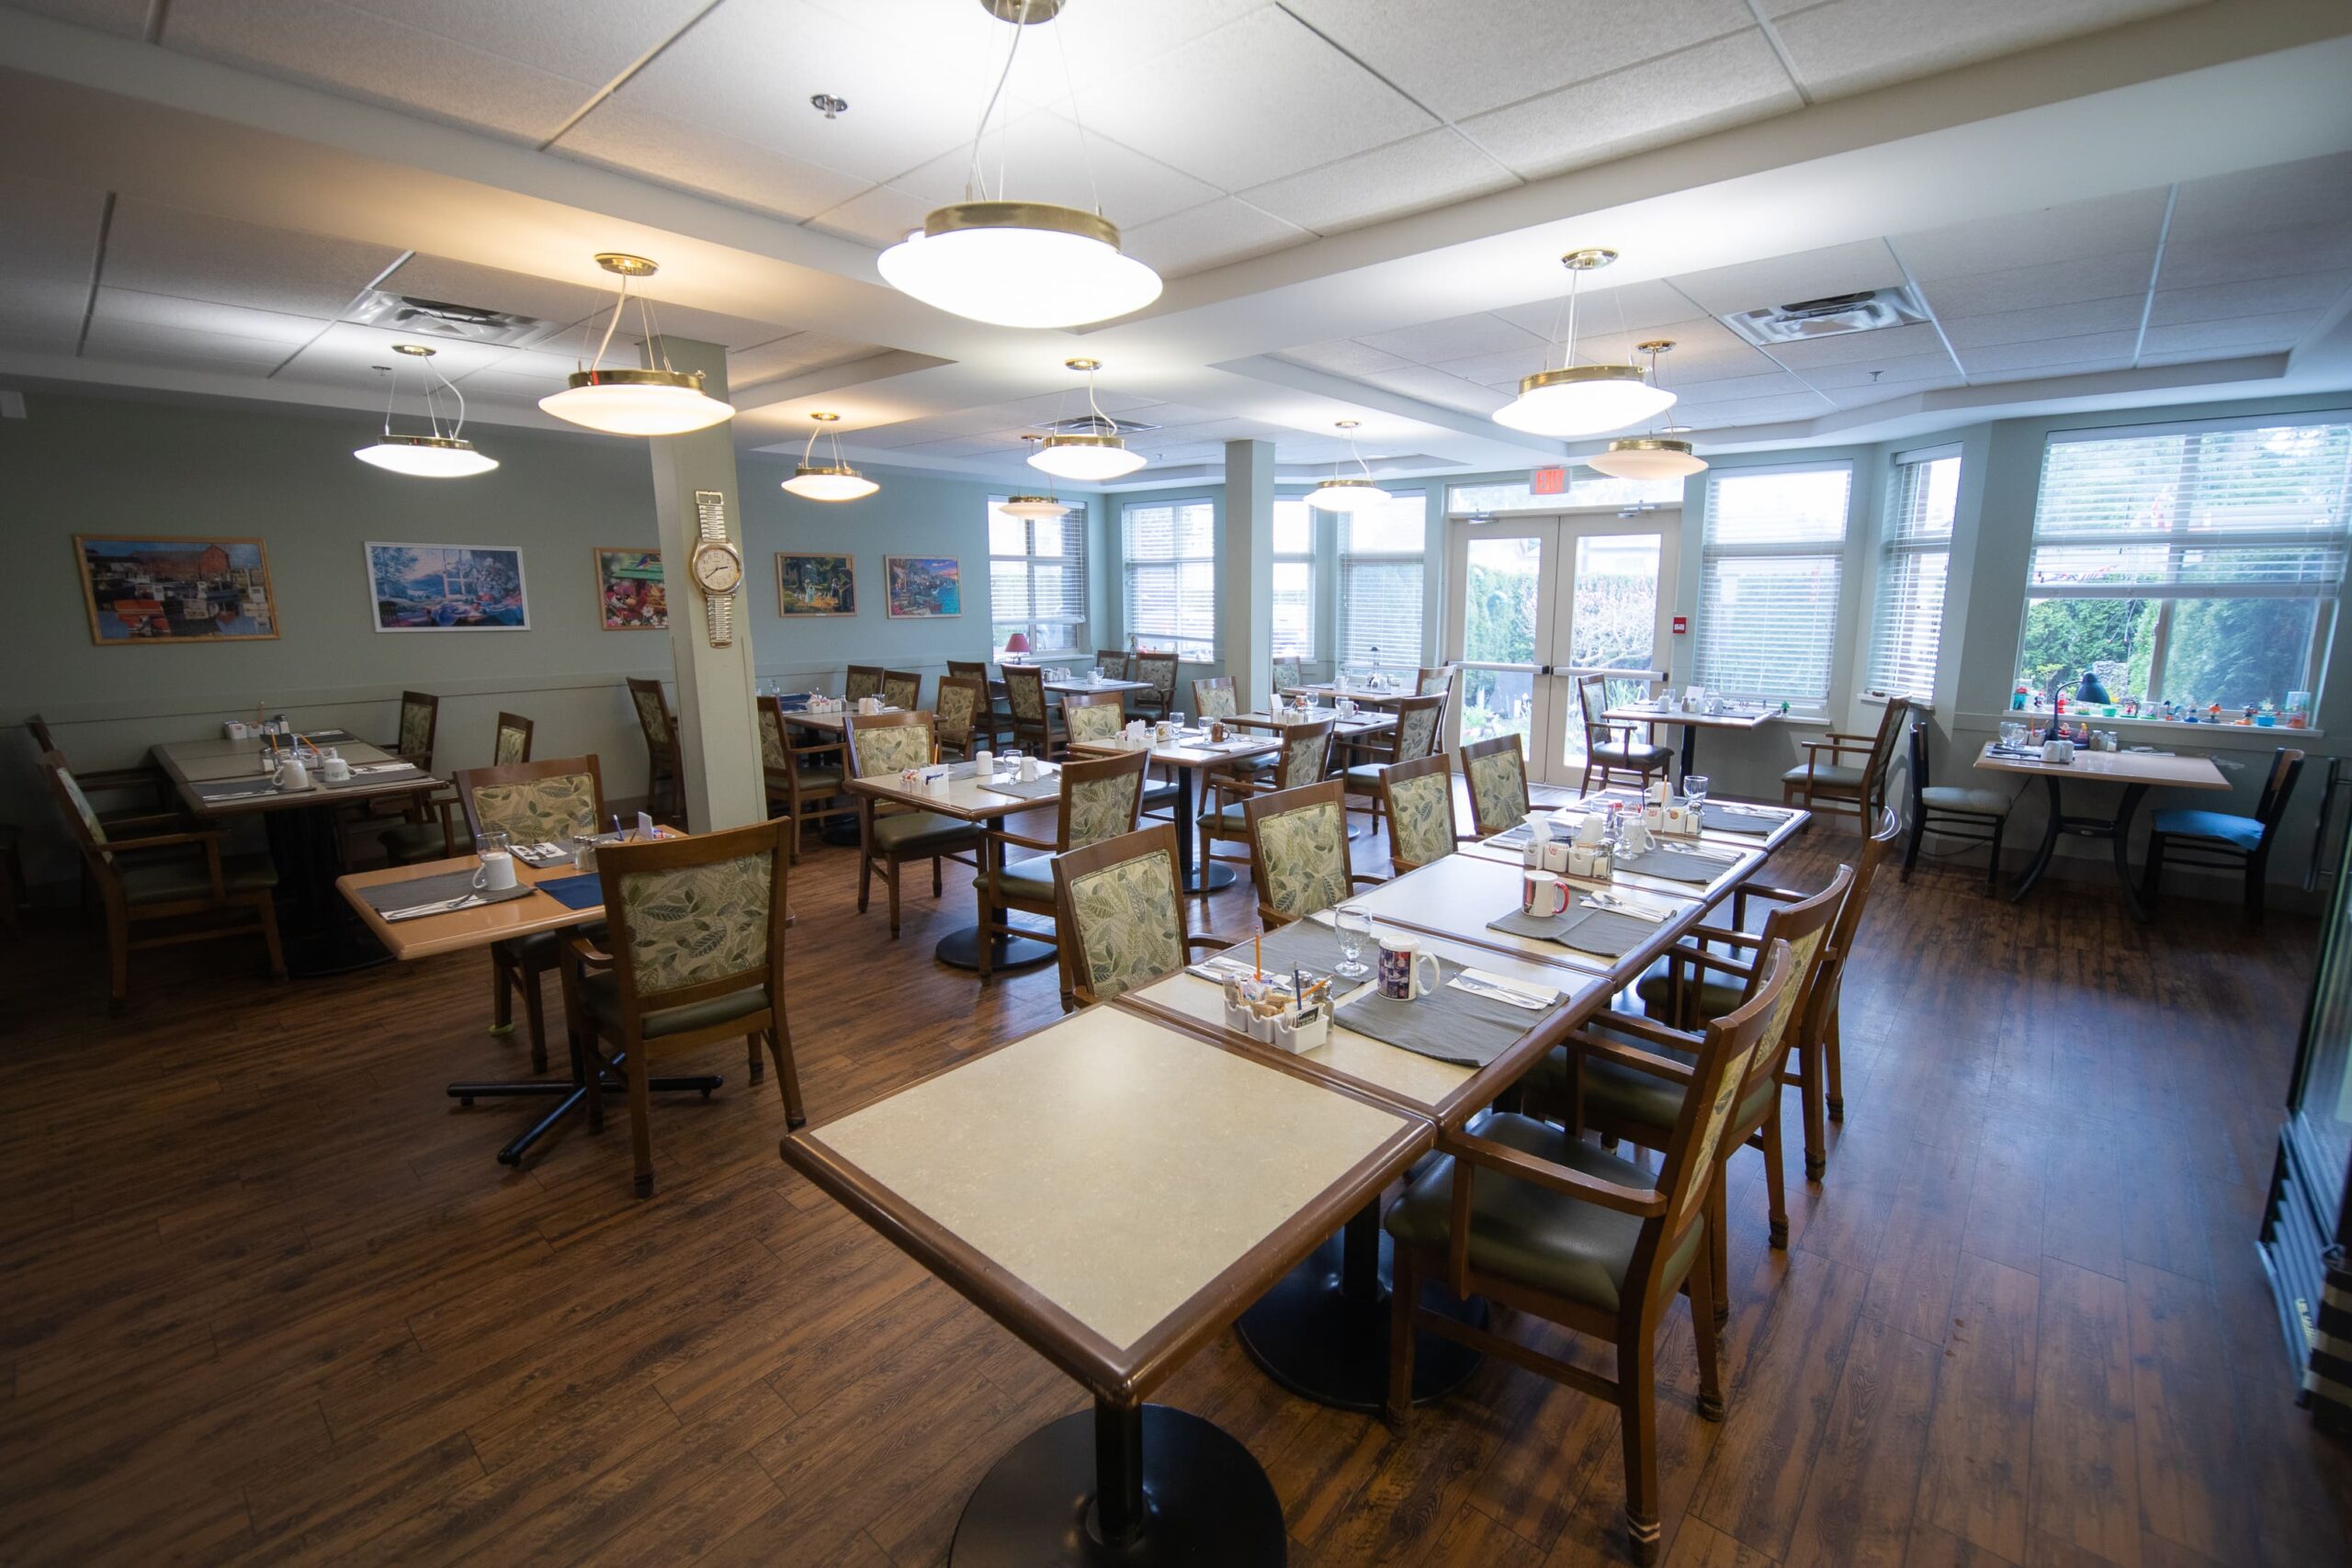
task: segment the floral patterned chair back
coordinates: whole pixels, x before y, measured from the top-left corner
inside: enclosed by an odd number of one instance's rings
[[[71,771],[63,756],[52,750],[42,752],[40,761],[51,784],[56,800],[79,849],[92,860],[103,863],[111,862],[112,854],[106,847],[108,839],[104,824]]]
[[[886,671],[883,677],[881,694],[887,705],[912,711],[921,707],[921,691],[922,676],[919,672]]]
[[[1350,895],[1351,885],[1342,785],[1337,780],[1250,797],[1244,805],[1261,916],[1272,924],[1285,924],[1340,903]]]
[[[975,724],[979,715],[986,710],[988,700],[985,680],[979,677],[950,674],[939,682],[933,706],[936,738],[943,747],[953,747],[967,755],[972,747]]]
[[[771,696],[760,696],[756,704],[763,769],[779,782],[788,777],[792,771],[793,761],[786,739],[780,700]]]
[[[1105,740],[1116,737],[1125,724],[1124,706],[1119,693],[1102,694],[1066,694],[1063,704],[1064,723],[1069,742]]]
[[[1286,689],[1303,684],[1303,663],[1296,660],[1276,660],[1272,664],[1272,680],[1273,691],[1277,695]]]
[[[476,840],[488,831],[506,832],[521,844],[557,839],[594,830],[605,820],[597,758],[584,756],[460,771],[452,779]]]
[[[1197,678],[1192,682],[1195,713],[1200,721],[1234,716],[1238,712],[1234,684],[1230,677]]]
[[[1282,732],[1283,738],[1276,787],[1286,791],[1317,783],[1325,777],[1335,721],[1326,720],[1316,723],[1286,726]]]
[[[1391,766],[1380,775],[1391,840],[1391,860],[1395,870],[1400,874],[1453,852],[1456,848],[1451,758],[1439,753]]]
[[[513,766],[529,761],[534,728],[533,721],[513,714],[502,713],[498,716],[493,746],[493,765],[501,767]]]
[[[1057,929],[1069,974],[1069,988],[1082,1005],[1103,1001],[1182,969],[1186,960],[1186,921],[1177,879],[1177,849],[1172,827],[1157,825],[1099,843],[1057,861]]]
[[[396,753],[429,770],[437,728],[438,698],[432,694],[405,691],[401,696]]]
[[[949,660],[945,661],[945,668],[950,677],[972,677],[979,679],[985,684],[987,678],[987,665],[985,661],[976,661]]]
[[[1030,725],[1043,725],[1046,720],[1043,670],[1035,667],[1006,666],[1004,672],[1010,711],[1016,719]]]
[[[1164,715],[1173,707],[1179,660],[1177,654],[1137,651],[1132,657],[1131,668],[1133,679],[1149,685],[1152,691],[1141,705]]]
[[[1444,695],[1441,694],[1400,699],[1395,704],[1396,720],[1394,760],[1398,762],[1415,761],[1434,754],[1438,749]]]
[[[773,829],[755,829],[764,840],[746,852],[726,853],[700,863],[630,871],[624,853],[614,879],[617,896],[607,903],[616,962],[627,964],[639,1003],[658,1006],[664,994],[694,989],[696,1000],[766,980],[771,962],[771,912],[785,876]],[[664,841],[663,850],[704,840]],[[708,838],[720,841],[732,835],[714,834]]]
[[[843,728],[854,778],[901,773],[910,768],[928,766],[936,756],[932,716],[921,712],[866,716],[844,715]]]
[[[1483,840],[1523,823],[1532,809],[1525,772],[1521,736],[1512,734],[1465,744],[1459,750],[1473,807],[1474,830]]]
[[[1420,695],[1450,695],[1453,672],[1452,666],[1422,667],[1418,673],[1416,691]]]
[[[843,694],[846,700],[853,703],[863,697],[881,695],[886,672],[881,667],[848,666],[845,671]]]
[[[1065,763],[1062,768],[1062,807],[1057,838],[1061,851],[1081,848],[1135,831],[1139,816],[1149,751],[1138,750],[1131,753],[1102,759]]]
[[[666,697],[658,681],[632,678],[628,681],[628,687],[649,747],[656,750],[665,750],[673,744],[674,732],[671,721]]]

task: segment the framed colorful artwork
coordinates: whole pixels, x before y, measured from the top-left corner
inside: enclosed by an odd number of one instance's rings
[[[596,547],[594,551],[602,628],[607,631],[666,628],[668,624],[662,559],[660,550],[621,547]]]
[[[265,546],[259,538],[212,536],[153,537],[76,535],[73,540],[94,642],[102,646],[277,638],[279,632]]]
[[[844,617],[857,615],[854,555],[777,553],[776,559],[778,614],[786,617]]]
[[[518,631],[529,629],[521,551],[515,547],[368,542],[364,545],[378,632],[470,631]]]
[[[886,556],[887,613],[891,618],[942,618],[960,616],[960,564],[956,558]]]

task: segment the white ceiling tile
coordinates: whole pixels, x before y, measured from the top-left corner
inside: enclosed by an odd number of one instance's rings
[[[2338,271],[2293,276],[2262,278],[2247,282],[2156,291],[2149,320],[2153,326],[2231,317],[2331,308],[2352,286],[2352,271]]]
[[[896,243],[922,226],[927,213],[935,204],[889,186],[876,186],[806,220],[808,227],[883,248]]]
[[[1719,316],[1761,308],[1899,285],[1904,281],[1901,268],[1883,241],[1873,239],[1678,276],[1670,282],[1705,313]]]
[[[119,361],[259,375],[266,373],[294,352],[287,345],[258,339],[193,331],[130,321],[94,319],[82,350],[84,357],[94,360]]]
[[[1169,277],[1206,269],[1286,247],[1313,238],[1306,231],[1273,218],[1233,197],[1224,197],[1124,232],[1124,248]]]
[[[2143,353],[2162,353],[2200,349],[2233,350],[2294,344],[2320,321],[2324,312],[2314,310],[2243,316],[2149,328],[2143,343]]]
[[[7,215],[0,224],[0,328],[20,343],[39,343],[45,352],[72,352],[77,342],[89,297],[104,208],[104,192],[14,175],[0,179],[0,211]]]
[[[610,290],[420,254],[413,255],[378,287],[401,295],[517,314],[567,326],[610,309],[614,296]]]
[[[1939,318],[1989,314],[2144,293],[2155,269],[2156,253],[2152,243],[2147,249],[2076,258],[1924,280],[1919,285],[1922,297]],[[1897,253],[1909,256],[1898,240]]]
[[[993,182],[1001,166],[1006,171],[1007,187],[1016,197],[1101,211],[1124,230],[1200,205],[1222,194],[1215,187],[1096,133],[1087,132],[1060,115],[1042,110],[1023,116],[988,139],[983,174]],[[922,199],[927,209],[964,200],[970,163],[967,149],[957,149],[891,180],[890,187]]]
[[[1939,347],[1933,353],[1843,364],[1808,367],[1802,372],[1805,384],[1826,392],[1862,386],[1962,379],[1952,356]]]
[[[1848,410],[1871,406],[1905,397],[1965,385],[1964,379],[1955,373],[1938,378],[1900,381],[1890,378],[1880,382],[1822,388],[1824,394],[1838,408]]]
[[[1703,414],[1694,413],[1688,423],[1700,430],[1747,424],[1774,423],[1816,416],[1827,411],[1832,405],[1826,398],[1811,392],[1760,398],[1705,406]]]
[[[1239,193],[1255,206],[1319,233],[1331,233],[1505,188],[1521,182],[1453,129],[1441,128]]]
[[[2144,353],[2137,362],[2141,367],[2161,367],[2272,355],[2282,355],[2292,345],[2285,342],[2277,344],[2239,348],[2220,352],[2208,348]]]
[[[1277,356],[1297,365],[1335,375],[1353,377],[1379,370],[1400,368],[1413,362],[1402,355],[1344,339],[1323,344],[1306,345],[1283,350]]]
[[[1543,369],[1558,356],[1539,342],[1521,348],[1444,361],[1433,367],[1461,378],[1492,388],[1514,389],[1521,379]]]
[[[1360,378],[1383,389],[1456,410],[1487,415],[1512,401],[1511,395],[1473,383],[1444,372],[1422,367],[1410,367],[1401,369],[1374,373]]]
[[[1772,346],[1768,355],[1803,376],[1812,367],[1846,365],[1883,366],[1906,357],[1931,355],[1942,350],[1942,342],[1933,326],[1925,323],[1827,336]]]
[[[245,339],[279,346],[279,360],[318,334],[330,323],[327,320],[101,287],[98,290],[92,320],[127,326],[150,326]]]
[[[2261,278],[2352,269],[2352,221],[2333,221],[2271,230],[2256,237],[2219,237],[2185,240],[2166,244],[2157,280],[2160,290]]]
[[[1742,0],[1657,0],[1633,6],[1615,0],[1487,0],[1476,6],[1434,5],[1426,0],[1289,0],[1288,8],[1424,105],[1449,119],[1460,119],[1646,61],[1713,38],[1754,28],[1754,17]]]
[[[2140,337],[2135,329],[1972,347],[1961,351],[1962,365],[1973,378],[2038,367],[2095,363],[2129,365]]]
[[[618,95],[607,99],[554,143],[555,152],[687,188],[763,211],[799,219],[831,209],[868,188],[866,179],[752,143],[709,126],[678,120],[634,98]]]
[[[1770,373],[1779,368],[1751,345],[1712,317],[1650,324],[1638,329],[1595,331],[1610,315],[1604,309],[1586,311],[1577,345],[1578,357],[1595,362],[1631,363],[1646,361],[1639,347],[1645,341],[1664,340],[1675,345],[1660,356],[1661,373],[1669,384]]]
[[[2343,152],[2185,182],[2179,188],[2169,231],[2175,240],[2238,240],[2275,229],[2321,223],[2352,221],[2352,152]]]
[[[579,81],[603,85],[676,34],[707,6],[708,0],[502,0],[492,6],[477,0],[341,0],[351,8],[441,38],[457,39],[508,61],[520,62]],[[190,0],[172,0],[168,16],[175,24]]]
[[[1358,341],[1370,347],[1396,354],[1417,364],[1430,365],[1489,354],[1518,351],[1539,358],[1546,344],[1543,337],[1491,313],[1478,312],[1364,336]]]
[[[833,338],[806,332],[729,354],[729,386],[741,388],[854,362],[879,352],[876,345]]]
[[[153,0],[7,0],[11,7],[73,22],[78,25],[130,37],[142,37]]]
[[[1939,316],[1946,335],[1955,349],[2084,335],[2096,333],[2137,330],[2146,308],[2145,291],[2118,298],[1972,316]]]
[[[470,408],[487,401],[519,407],[537,403],[541,399],[565,387],[564,375],[552,376],[519,373],[500,368],[481,370],[452,378],[459,384]],[[408,400],[415,383],[403,377],[401,407],[404,412],[413,407]],[[571,367],[568,362],[564,369],[567,375]]]
[[[1692,301],[1662,278],[1608,288],[1599,286],[1607,272],[1588,276],[1580,294],[1579,319],[1584,328],[1634,331],[1688,320],[1695,314]],[[1569,276],[1555,264],[1553,275],[1558,281],[1559,294],[1529,303],[1498,310],[1492,313],[1550,340],[1565,330],[1565,302]]]
[[[1149,4],[1091,1],[1069,6],[1051,24],[1026,28],[1012,62],[1007,90],[1032,104],[1057,104],[1068,98],[1067,82],[1089,83],[1130,71],[1269,2],[1265,0],[1150,0]],[[849,22],[893,50],[934,49],[944,43],[959,51],[967,70],[994,82],[1016,29],[994,19],[969,0],[812,0],[817,6]]]
[[[2167,189],[2162,186],[2019,212],[1997,218],[1895,235],[1889,241],[1914,277],[1924,282],[1960,276],[2002,272],[2043,264],[2154,250],[2163,229]]]
[[[1507,166],[1531,180],[1759,119],[1803,106],[1779,61],[1759,33],[1750,30],[1544,95],[1464,121],[1463,130]]]
[[[2054,382],[2079,376],[2108,374],[2132,367],[2133,362],[2128,358],[2103,358],[2098,359],[2009,367],[1973,373],[1971,379],[1977,385],[1998,385],[2026,381]]]
[[[1679,407],[1707,407],[1714,404],[1751,401],[1760,398],[1801,395],[1807,391],[1808,384],[1787,372],[1773,368],[1759,357],[1758,364],[1765,367],[1765,373],[1678,386],[1668,377],[1668,389],[1676,391]]]
[[[2197,4],[2200,0],[1831,0],[1779,17],[1775,25],[1802,78],[1817,97],[1840,96],[1993,58]]]
[[[1080,91],[1084,122],[1106,135],[1228,191],[1256,186],[1434,128],[1431,117],[1278,7],[1269,6],[1191,40],[1142,68]]]
[[[396,248],[258,225],[127,197],[119,200],[109,231],[102,281],[108,286],[300,315],[335,318],[402,254]]]
[[[296,354],[277,374],[281,378],[350,386],[378,385],[381,379],[373,367],[395,365],[394,344],[411,340],[404,335],[339,321]],[[436,343],[435,368],[453,379],[462,379],[479,371],[496,367],[517,351],[451,340]],[[626,364],[637,364],[633,344]],[[413,378],[404,374],[403,383],[413,387]],[[545,389],[558,389],[560,381]]]

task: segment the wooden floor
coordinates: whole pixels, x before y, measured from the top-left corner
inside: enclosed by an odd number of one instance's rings
[[[107,1021],[93,935],[62,916],[0,949],[0,1562],[208,1562],[927,1564],[942,1562],[967,1489],[1023,1433],[1083,1404],[1073,1385],[780,1165],[775,1090],[744,1083],[741,1046],[710,1054],[730,1080],[717,1100],[656,1106],[657,1199],[631,1201],[626,1131],[568,1135],[521,1173],[492,1163],[523,1111],[447,1101],[443,1080],[520,1070],[523,1047],[488,1033],[488,962],[469,956],[274,989],[234,945],[142,955],[128,1020]],[[1986,901],[1964,869],[1883,882],[1846,998],[1848,1111],[1824,1184],[1795,1194],[1792,1249],[1768,1250],[1753,1156],[1736,1156],[1727,1422],[1698,1421],[1687,1321],[1668,1322],[1661,1433],[1668,1560],[1675,1564],[2310,1564],[2343,1561],[2352,1468],[2292,1404],[2280,1337],[2251,1246],[2313,932],[2288,917],[2257,942],[2223,906],[2176,903],[2138,929],[2100,886],[2052,886],[2024,908]],[[1618,1427],[1608,1408],[1500,1365],[1399,1432],[1282,1394],[1226,1338],[1186,1368],[1162,1397],[1224,1423],[1262,1460],[1286,1508],[1296,1564],[1623,1562]],[[823,849],[798,874],[788,997],[808,1095],[819,1114],[1056,1016],[1050,969],[980,988],[929,954],[972,903],[954,867],[941,904],[911,867],[905,935],[854,911],[854,856]],[[1779,857],[1782,880],[1816,885],[1851,839],[1820,829]],[[1218,897],[1220,919],[1246,925],[1248,885]]]

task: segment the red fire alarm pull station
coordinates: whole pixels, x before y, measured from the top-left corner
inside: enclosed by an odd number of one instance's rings
[[[1672,635],[1686,635],[1688,631],[1688,617],[1679,615],[1672,617]]]
[[[1566,468],[1554,467],[1532,470],[1531,476],[1531,493],[1536,495],[1564,495],[1566,489]]]

